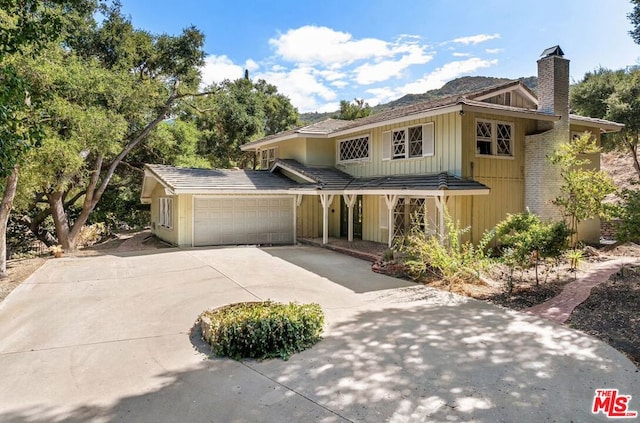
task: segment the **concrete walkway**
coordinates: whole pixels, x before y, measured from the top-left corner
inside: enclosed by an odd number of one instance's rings
[[[586,300],[589,296],[593,287],[605,282],[615,273],[619,271],[623,266],[628,265],[637,261],[637,259],[624,257],[596,264],[583,275],[579,277],[573,282],[568,283],[564,288],[560,294],[543,303],[537,305],[524,310],[524,312],[544,318],[561,324],[567,321],[574,309]]]
[[[323,249],[310,247],[240,248],[166,250],[50,260],[0,304],[0,422],[325,422],[574,422],[609,421],[604,415],[590,413],[596,388],[618,388],[621,395],[633,395],[628,409],[640,411],[640,372],[626,357],[599,340],[539,318],[371,272],[370,263]],[[199,313],[209,307],[257,300],[318,302],[325,312],[327,322],[323,341],[288,360],[237,361],[208,357],[201,342],[189,333]]]

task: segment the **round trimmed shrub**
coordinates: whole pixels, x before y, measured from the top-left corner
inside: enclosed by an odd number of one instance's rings
[[[212,346],[214,355],[230,357],[237,360],[248,358],[261,359],[279,357],[286,360],[293,354],[309,348],[320,340],[324,322],[324,314],[318,304],[285,304],[268,301],[231,304],[217,309],[205,311],[200,317],[200,323],[204,340]]]

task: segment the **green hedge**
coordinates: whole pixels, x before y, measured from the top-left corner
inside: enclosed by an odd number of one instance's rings
[[[320,340],[324,322],[324,314],[318,304],[284,304],[266,301],[233,304],[217,309],[204,312],[200,318],[204,340],[211,345],[214,354],[239,360],[245,358],[263,359],[277,357],[287,360],[289,356],[312,346]]]

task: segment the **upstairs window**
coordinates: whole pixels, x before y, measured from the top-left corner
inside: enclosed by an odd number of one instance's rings
[[[428,123],[428,124],[398,129],[383,133],[383,160],[392,160],[414,158],[429,156],[434,155],[434,123]]]
[[[264,170],[269,170],[273,165],[278,157],[277,151],[277,147],[270,147],[272,148],[267,148],[260,151],[260,168]]]
[[[477,119],[476,124],[476,154],[480,155],[492,156],[513,157],[513,144],[514,140],[513,133],[513,123]]]
[[[370,147],[369,136],[362,136],[362,137],[345,140],[339,142],[338,160],[342,162],[365,160],[369,159],[370,155]]]

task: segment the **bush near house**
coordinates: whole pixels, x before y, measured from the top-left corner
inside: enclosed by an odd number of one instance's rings
[[[501,261],[510,268],[510,273],[506,288],[509,293],[513,290],[513,273],[516,268],[523,269],[535,267],[536,273],[536,286],[539,282],[538,275],[538,269],[541,259],[558,259],[567,248],[569,237],[572,233],[565,222],[543,222],[537,215],[527,212],[511,214],[496,226],[496,237],[502,248]]]
[[[314,303],[301,305],[292,303],[287,304],[266,301],[262,302],[238,303],[205,312],[200,316],[200,323],[204,340],[211,345],[215,355],[228,357],[238,360],[245,358],[264,359],[278,357],[286,360],[293,354],[304,350],[312,346],[320,340],[324,322],[324,315],[319,305]]]
[[[445,222],[446,232],[443,238],[437,235],[430,234],[418,225],[414,226],[406,237],[396,244],[396,248],[406,256],[404,262],[409,276],[418,280],[423,279],[429,271],[450,284],[460,281],[480,279],[480,272],[490,264],[491,260],[487,250],[487,246],[494,236],[494,231],[487,232],[476,247],[470,241],[465,242],[461,241],[465,233],[469,231],[470,227],[461,228],[458,223],[453,221],[449,215],[445,213]]]

